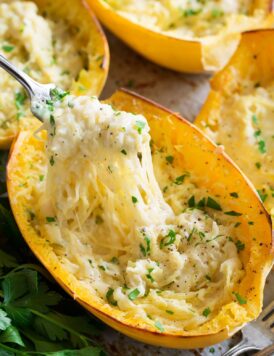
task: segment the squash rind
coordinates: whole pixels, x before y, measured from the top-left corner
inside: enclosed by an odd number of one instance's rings
[[[245,198],[241,204],[241,211],[251,219],[256,221],[251,233],[247,221],[243,217],[242,231],[245,235],[247,248],[243,252],[243,261],[246,270],[246,274],[239,288],[239,293],[245,295],[249,301],[248,305],[240,306],[235,300],[225,306],[219,319],[214,318],[210,328],[192,332],[161,333],[139,320],[125,319],[119,311],[107,304],[99,303],[75,278],[65,270],[45,238],[39,236],[30,221],[26,210],[29,204],[27,196],[18,194],[20,188],[18,183],[23,175],[28,175],[30,158],[29,153],[44,149],[43,141],[34,137],[31,131],[22,131],[19,135],[12,148],[8,165],[8,190],[11,206],[18,225],[26,241],[34,253],[56,280],[70,295],[87,309],[109,325],[123,333],[140,341],[156,345],[175,348],[191,348],[208,346],[222,341],[234,334],[247,322],[258,316],[262,306],[263,288],[266,276],[270,269],[272,264],[271,222],[254,189],[241,173],[222,152],[195,127],[175,114],[130,92],[119,91],[108,100],[115,108],[145,114],[148,120],[151,130],[153,139],[159,140],[163,133],[170,138],[173,145],[183,144],[184,154],[181,163],[186,169],[191,168],[202,177],[207,167],[210,187],[213,183],[213,179],[224,181],[228,189],[223,200],[224,204],[229,204],[229,191],[234,188],[236,183],[241,190]],[[259,237],[257,242],[250,240],[252,233]],[[256,274],[252,273],[253,268],[257,270]],[[36,129],[41,124],[36,122]]]

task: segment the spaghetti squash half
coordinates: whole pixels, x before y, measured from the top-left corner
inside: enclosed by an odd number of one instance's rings
[[[212,143],[190,124],[174,114],[154,104],[127,92],[118,92],[103,105],[94,97],[66,95],[56,93],[57,101],[50,103],[49,114],[42,128],[37,122],[37,132],[21,131],[13,147],[8,167],[8,191],[13,212],[24,237],[33,251],[61,285],[77,300],[97,316],[118,330],[141,341],[164,346],[191,348],[213,344],[228,337],[260,313],[265,279],[272,263],[271,250],[271,222],[254,189],[219,148]]]
[[[31,1],[17,0],[0,0],[0,17],[1,21],[0,36],[0,53],[19,68],[24,71],[37,81],[43,83],[55,83],[66,90],[70,90],[76,94],[99,95],[103,87],[107,75],[109,58],[107,42],[101,29],[94,16],[82,1],[72,0],[68,3],[62,0],[35,0]],[[29,106],[27,95],[18,82],[2,69],[0,80],[0,148],[7,148],[22,125],[31,125],[31,120],[25,119],[32,117]]]

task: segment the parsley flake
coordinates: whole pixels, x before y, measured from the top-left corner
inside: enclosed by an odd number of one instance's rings
[[[236,298],[239,304],[242,305],[247,304],[247,300],[238,293],[236,292],[232,292],[232,293]]]
[[[208,316],[211,312],[210,308],[208,307],[204,309],[202,314],[204,315],[202,316],[208,317]]]
[[[135,289],[128,294],[128,298],[132,301],[133,301],[138,297],[140,293],[139,289],[135,288],[137,289]]]

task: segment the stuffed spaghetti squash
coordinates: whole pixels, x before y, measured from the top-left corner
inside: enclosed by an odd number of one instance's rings
[[[274,51],[274,30],[243,33],[241,42],[237,51],[226,67],[214,77],[210,84],[212,88],[207,100],[195,122],[205,133],[217,143],[224,146],[226,151],[255,185],[261,198],[273,219],[274,217],[274,101],[274,63],[271,55]]]
[[[24,237],[33,251],[62,286],[89,310],[115,328],[142,341],[170,347],[195,347],[213,344],[230,336],[244,324],[257,316],[261,308],[264,282],[272,263],[271,250],[271,224],[262,204],[251,186],[223,153],[192,126],[174,114],[129,93],[118,92],[105,104],[87,96],[77,97],[56,91],[54,95],[55,101],[49,103],[49,114],[43,126],[34,134],[29,131],[21,132],[12,150],[8,168],[8,190],[13,212]]]
[[[46,1],[42,0],[29,1],[17,0],[0,0],[0,17],[1,21],[0,32],[0,52],[10,61],[37,81],[43,83],[56,83],[65,89],[69,89],[76,93],[78,92],[95,95],[99,94],[104,84],[108,69],[108,49],[106,40],[98,24],[93,16],[81,1],[71,0],[68,7],[63,0]],[[21,125],[30,124],[25,118],[31,116],[28,99],[26,94],[18,82],[7,73],[2,70],[0,80],[0,148],[7,148]]]
[[[267,28],[272,28],[274,24],[274,18],[271,0],[258,0],[254,1],[248,0],[196,0],[190,1],[174,0],[170,1],[158,0],[88,0],[88,2],[99,18],[105,25],[130,46],[149,59],[159,64],[169,68],[185,72],[215,71],[223,67],[235,50],[239,41],[241,32],[248,30]]]

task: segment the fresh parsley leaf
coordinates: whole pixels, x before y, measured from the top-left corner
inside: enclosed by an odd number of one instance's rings
[[[132,201],[135,205],[138,201],[138,200],[135,196],[130,197],[132,198]]]
[[[61,89],[56,87],[56,88],[50,90],[50,95],[53,101],[62,101],[66,96],[70,94],[69,92],[65,91],[64,91]]]
[[[137,130],[139,134],[141,134],[143,129],[145,128],[146,124],[144,121],[137,120],[136,123]]]
[[[208,316],[211,312],[210,308],[208,307],[204,309],[202,314],[204,315],[202,316],[208,317]]]
[[[11,320],[8,316],[6,312],[4,310],[0,309],[0,330],[3,331],[7,329],[10,325],[11,324]]]
[[[266,198],[267,200],[268,194],[265,194],[263,190],[257,190],[258,194],[259,194],[260,198],[262,201],[263,202],[265,202]]]
[[[171,310],[166,310],[166,313],[172,315],[175,313]]]
[[[239,196],[237,192],[234,192],[230,193],[230,195],[231,197],[238,198]]]
[[[238,240],[237,240],[235,244],[237,248],[237,250],[238,252],[244,250],[245,246],[245,245],[242,241]]]
[[[11,325],[4,331],[4,332],[0,334],[0,343],[11,343],[16,344],[20,346],[25,346],[24,342],[23,341],[17,328]],[[0,348],[1,350],[1,346]]]
[[[140,293],[139,289],[135,288],[137,289],[135,289],[128,294],[128,298],[132,301],[133,301],[138,297]]]
[[[156,321],[154,325],[155,325],[155,326],[160,332],[164,332],[164,328],[160,322],[158,321]]]
[[[117,301],[114,300],[113,296],[114,290],[113,288],[109,288],[106,294],[106,298],[109,304],[114,305],[112,306],[116,306],[118,305]]]
[[[240,216],[243,214],[238,212],[231,210],[233,211],[228,211],[223,213],[230,216]]]
[[[176,232],[172,230],[169,230],[169,231],[168,235],[163,238],[160,243],[160,247],[161,249],[166,246],[170,245],[174,243],[176,239]]]
[[[174,160],[174,157],[170,155],[165,157],[167,158],[166,159],[167,163],[172,164]]]
[[[182,175],[177,177],[176,179],[175,177],[174,183],[177,185],[182,185],[185,179],[185,178],[189,176],[189,173],[186,173]]]
[[[239,304],[242,305],[246,304],[247,302],[246,298],[242,297],[239,293],[235,292],[232,292],[232,293],[236,298]]]
[[[213,198],[209,197],[208,197],[206,206],[210,208],[215,210],[222,211],[222,209],[219,203],[214,200]]]
[[[151,239],[147,236],[144,237],[144,238],[146,245],[145,247],[143,244],[140,244],[139,246],[142,253],[145,257],[149,255],[150,254],[151,246],[150,247]]]
[[[194,208],[196,205],[195,201],[195,197],[193,195],[190,199],[189,197],[188,204],[188,205],[190,208]]]
[[[49,223],[56,222],[56,217],[46,217],[46,221]]]
[[[16,46],[10,45],[6,44],[8,45],[3,45],[2,48],[4,52],[9,53],[13,51],[15,47]]]

